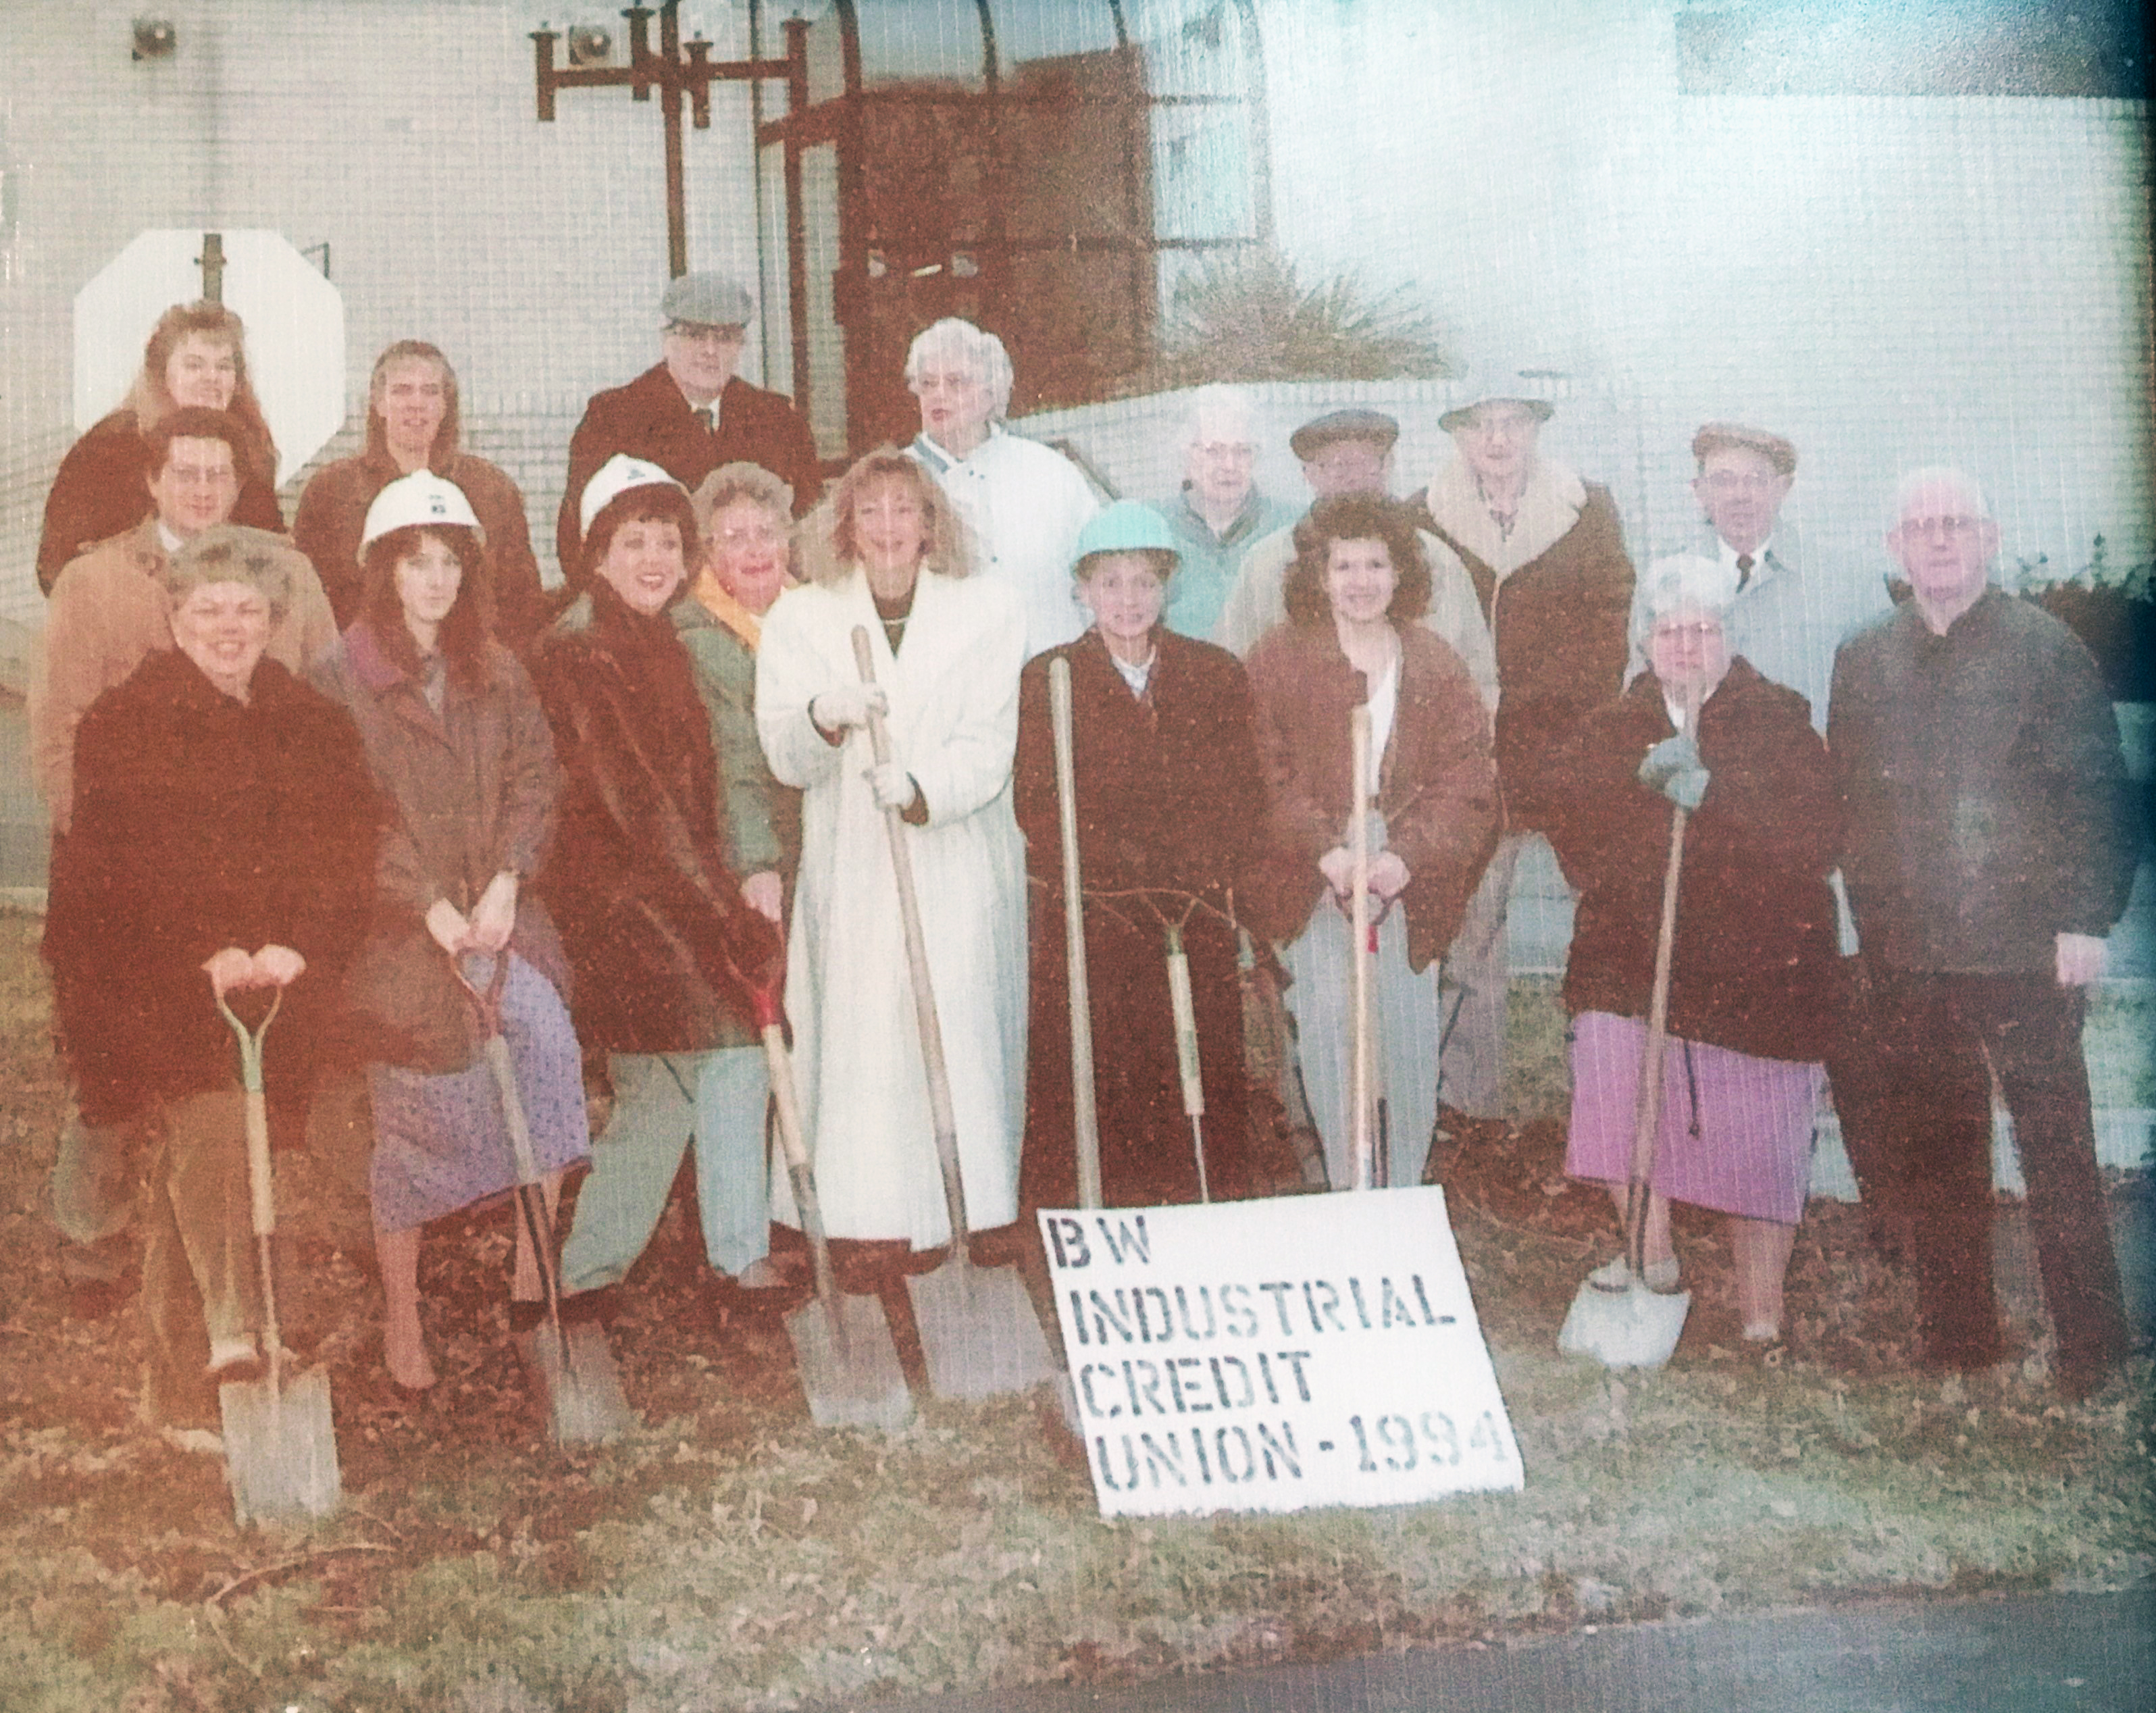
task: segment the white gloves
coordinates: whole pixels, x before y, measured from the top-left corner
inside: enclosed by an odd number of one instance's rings
[[[913,806],[919,795],[917,785],[903,764],[894,761],[877,764],[865,772],[880,809],[904,812]]]
[[[836,732],[867,726],[871,710],[880,715],[888,711],[888,698],[881,685],[848,683],[819,694],[812,699],[808,710],[814,723],[826,732]]]

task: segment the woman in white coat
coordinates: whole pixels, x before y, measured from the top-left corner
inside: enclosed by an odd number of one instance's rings
[[[886,449],[860,459],[805,528],[805,584],[783,594],[763,620],[755,693],[758,733],[774,777],[803,791],[801,868],[789,945],[787,1008],[794,1029],[796,1072],[828,1233],[835,1239],[903,1240],[919,1250],[949,1239],[886,828],[887,808],[903,813],[952,1091],[969,1226],[978,1233],[1014,1221],[1024,1104],[1027,951],[1023,847],[1010,789],[1026,622],[1014,592],[972,577],[965,534],[941,489],[913,459]],[[871,706],[886,711],[895,760],[876,766],[866,728]],[[876,686],[863,685],[851,641],[856,627],[870,634]],[[773,1217],[798,1225],[787,1182],[774,1181]]]

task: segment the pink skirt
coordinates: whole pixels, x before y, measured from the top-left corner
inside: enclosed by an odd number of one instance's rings
[[[1664,1198],[1738,1216],[1794,1224],[1801,1219],[1809,1186],[1815,1117],[1824,1074],[1821,1065],[1760,1058],[1672,1036],[1667,1040],[1653,1187]],[[1566,1168],[1570,1176],[1621,1185],[1629,1175],[1635,1101],[1645,1035],[1645,1020],[1590,1012],[1573,1018],[1571,1051],[1573,1091]]]

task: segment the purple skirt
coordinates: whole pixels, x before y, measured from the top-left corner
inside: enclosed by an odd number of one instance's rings
[[[386,1231],[408,1230],[510,1189],[517,1180],[513,1153],[495,1075],[483,1055],[462,1071],[432,1075],[380,1064],[369,1067],[376,1136],[371,1176],[372,1202],[377,1223]],[[502,1023],[538,1170],[542,1176],[588,1158],[589,1141],[579,1047],[567,1008],[547,979],[520,957],[513,957],[503,997]]]
[[[1671,1036],[1666,1049],[1652,1188],[1666,1198],[1742,1217],[1795,1224],[1802,1217],[1810,1182],[1815,1117],[1824,1074],[1820,1064],[1764,1059]],[[1621,1185],[1629,1177],[1635,1102],[1646,1032],[1644,1020],[1589,1011],[1574,1018],[1571,1035],[1573,1095],[1566,1167],[1570,1176]]]

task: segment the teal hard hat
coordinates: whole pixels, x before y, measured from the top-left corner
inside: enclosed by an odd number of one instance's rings
[[[1071,569],[1075,577],[1087,559],[1096,555],[1139,551],[1161,551],[1179,558],[1179,551],[1168,521],[1153,507],[1135,500],[1117,500],[1095,515],[1083,528],[1078,539]]]

